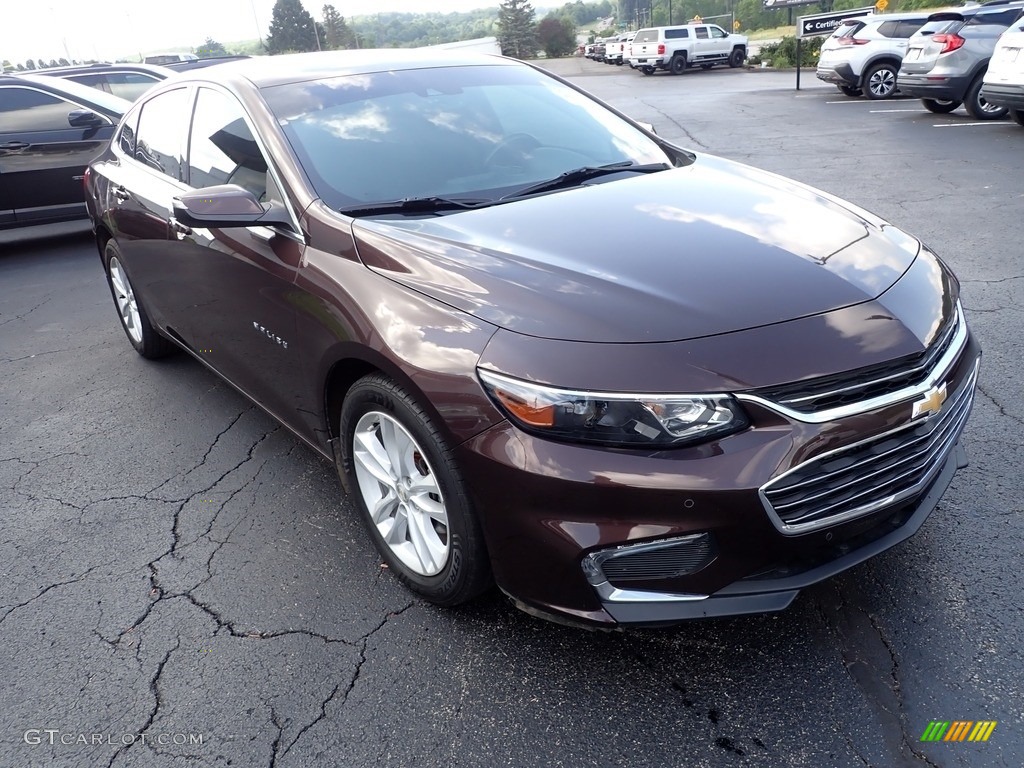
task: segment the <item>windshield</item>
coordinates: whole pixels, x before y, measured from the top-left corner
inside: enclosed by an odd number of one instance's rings
[[[638,165],[677,164],[656,141],[581,93],[526,66],[500,64],[419,69],[355,75],[266,88],[263,95],[281,125],[319,197],[336,210],[359,204],[427,197],[497,199],[509,191],[529,186],[578,168],[624,162]]]

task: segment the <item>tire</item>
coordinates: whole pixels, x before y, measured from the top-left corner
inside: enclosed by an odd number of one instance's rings
[[[104,248],[103,259],[109,288],[120,318],[122,327],[133,348],[143,357],[149,359],[158,359],[169,355],[177,351],[177,347],[154,329],[140,300],[136,295],[123,263],[123,259],[115,240],[109,239]]]
[[[342,472],[377,548],[390,570],[410,589],[438,606],[453,606],[466,602],[486,590],[491,584],[490,565],[482,534],[452,451],[439,427],[411,395],[382,374],[372,374],[357,381],[348,393],[341,410],[339,428],[342,444]]]
[[[883,62],[871,67],[865,74],[863,80],[864,87],[863,91],[865,96],[871,100],[882,100],[890,98],[896,91],[898,68],[891,63]]]
[[[965,94],[964,99],[964,107],[968,114],[976,120],[993,120],[1005,118],[1010,110],[1006,107],[1001,107],[990,104],[982,95],[983,79],[984,73],[980,73],[972,83]]]
[[[643,66],[638,68],[645,76],[649,76],[654,74],[655,69],[651,66]]]
[[[951,112],[961,106],[962,102],[955,100],[946,100],[922,99],[923,106],[929,111],[938,114],[946,114]]]
[[[1024,126],[1024,110],[1010,110],[1010,117],[1017,123],[1022,126]]]
[[[670,60],[669,68],[672,75],[679,75],[685,73],[687,66],[687,62],[685,53],[678,53]]]
[[[842,85],[836,87],[845,95],[849,97],[854,98],[859,97],[863,95],[863,91],[859,88],[851,86],[840,86]]]
[[[728,65],[732,68],[738,68],[742,66],[746,58],[744,49],[734,48],[730,54],[728,60]]]

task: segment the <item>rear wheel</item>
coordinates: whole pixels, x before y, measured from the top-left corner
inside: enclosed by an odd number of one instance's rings
[[[672,58],[670,64],[670,70],[673,75],[683,74],[687,67],[686,57],[685,53],[679,53]]]
[[[733,68],[737,68],[742,66],[746,58],[744,50],[736,47],[730,54],[728,61],[729,66]]]
[[[118,312],[122,327],[130,343],[140,355],[148,359],[155,359],[167,356],[177,350],[174,344],[162,336],[152,327],[145,309],[136,294],[121,259],[121,253],[115,241],[111,238],[104,247],[104,261],[106,268],[108,284]]]
[[[925,108],[931,112],[938,114],[944,114],[952,112],[960,106],[962,102],[955,100],[922,99],[922,103]]]
[[[879,100],[890,98],[896,92],[897,76],[897,68],[892,64],[883,62],[875,65],[869,69],[864,78],[864,92],[868,99]]]
[[[1024,110],[1010,110],[1010,117],[1021,126],[1024,126]]]
[[[964,106],[969,115],[978,120],[992,120],[1004,118],[1009,112],[1008,108],[994,105],[987,101],[982,94],[983,78],[983,73],[974,80],[964,97]]]
[[[836,87],[845,95],[849,97],[859,97],[863,95],[863,91],[859,88],[851,86],[845,86],[841,85]]]
[[[343,446],[342,471],[353,487],[356,504],[361,510],[375,545],[392,572],[411,589],[435,604],[449,606],[463,603],[484,591],[490,584],[490,567],[484,541],[452,451],[439,427],[411,395],[385,376],[374,374],[357,381],[349,391],[341,411],[339,429]]]

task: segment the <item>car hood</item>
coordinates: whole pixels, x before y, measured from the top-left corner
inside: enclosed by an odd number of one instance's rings
[[[613,180],[485,208],[426,218],[356,220],[353,228],[361,258],[370,268],[485,321],[522,334],[575,341],[630,342],[679,341],[772,324],[830,311],[875,299],[893,285],[912,263],[920,246],[917,240],[866,212],[815,189],[769,173],[704,154],[688,167],[645,175],[618,176]]]

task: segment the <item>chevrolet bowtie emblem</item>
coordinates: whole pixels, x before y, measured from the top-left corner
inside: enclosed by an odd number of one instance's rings
[[[947,398],[946,385],[944,383],[937,387],[934,387],[927,392],[923,398],[913,403],[912,419],[915,419],[922,415],[937,413]]]

